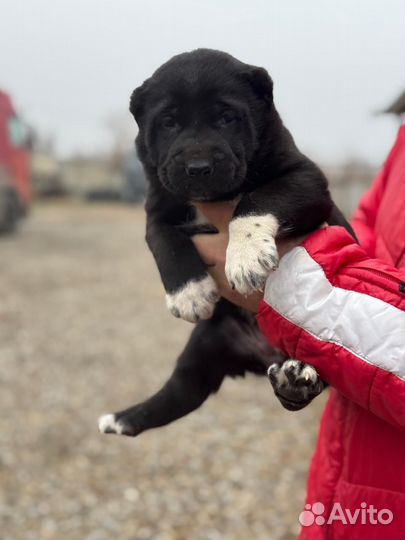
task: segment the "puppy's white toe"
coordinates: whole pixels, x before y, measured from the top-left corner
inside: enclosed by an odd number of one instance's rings
[[[283,369],[281,369],[280,365],[276,363],[270,365],[267,371],[267,375],[272,379],[274,383],[280,386],[287,384],[288,384],[288,380]]]
[[[316,370],[316,369],[309,365],[305,365],[300,374],[301,379],[302,378],[306,381],[311,381],[309,382],[314,383],[318,380],[319,376]]]
[[[99,417],[98,422],[98,428],[101,433],[111,433],[122,434],[123,428],[119,421],[116,420],[114,414],[106,414]]]

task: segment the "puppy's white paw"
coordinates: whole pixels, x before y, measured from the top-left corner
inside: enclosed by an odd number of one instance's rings
[[[309,365],[297,360],[289,359],[280,364],[274,363],[268,369],[268,376],[272,385],[276,395],[284,407],[289,410],[299,410],[306,406],[315,397],[323,391],[325,385],[315,369]]]
[[[257,290],[263,290],[267,278],[271,271],[275,270],[278,265],[278,256],[275,239],[279,226],[278,220],[272,215],[268,215],[239,217],[232,220],[229,226],[229,241],[226,256],[225,272],[230,285],[242,294],[247,295]]]
[[[174,316],[193,323],[201,319],[209,319],[212,315],[216,304],[220,297],[215,281],[210,275],[207,275],[199,280],[192,280],[188,282],[180,289],[172,293],[166,295],[166,303],[169,310]]]
[[[115,414],[106,414],[99,417],[98,422],[98,427],[100,432],[109,434],[110,433],[119,434],[123,434],[123,425],[119,421],[115,419]]]

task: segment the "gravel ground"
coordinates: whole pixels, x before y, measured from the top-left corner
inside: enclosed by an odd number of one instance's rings
[[[193,538],[228,539],[262,538],[285,539],[295,537],[299,529],[297,517],[303,504],[306,477],[325,395],[303,411],[293,414],[281,409],[265,379],[227,380],[218,395],[210,399],[199,411],[166,428],[148,432],[135,439],[99,435],[95,422],[100,413],[122,408],[144,398],[159,387],[169,373],[191,327],[166,313],[162,288],[151,257],[144,243],[144,210],[119,206],[53,202],[37,205],[16,236],[0,239],[0,486],[0,537],[43,539]]]

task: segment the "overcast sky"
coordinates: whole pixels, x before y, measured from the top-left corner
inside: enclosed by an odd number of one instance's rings
[[[403,0],[65,0],[0,0],[0,87],[10,92],[20,112],[44,135],[54,135],[59,155],[91,152],[106,148],[111,142],[111,134],[106,125],[108,118],[127,114],[129,94],[162,63],[174,54],[202,46],[225,50],[241,60],[267,68],[275,83],[275,99],[278,109],[301,149],[318,161],[336,163],[343,159],[357,157],[378,164],[385,158],[395,135],[398,123],[392,118],[373,114],[392,101],[405,88],[405,12]],[[133,125],[128,112],[128,124]]]

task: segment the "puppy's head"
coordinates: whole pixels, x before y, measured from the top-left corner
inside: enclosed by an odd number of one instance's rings
[[[198,50],[176,56],[162,66],[131,95],[130,109],[140,127],[137,142],[138,152],[143,164],[156,170],[159,178],[166,189],[182,198],[196,201],[230,199],[242,191],[248,164],[257,149],[267,116],[267,112],[273,108],[272,81],[264,69],[247,65],[222,52],[205,49]]]

